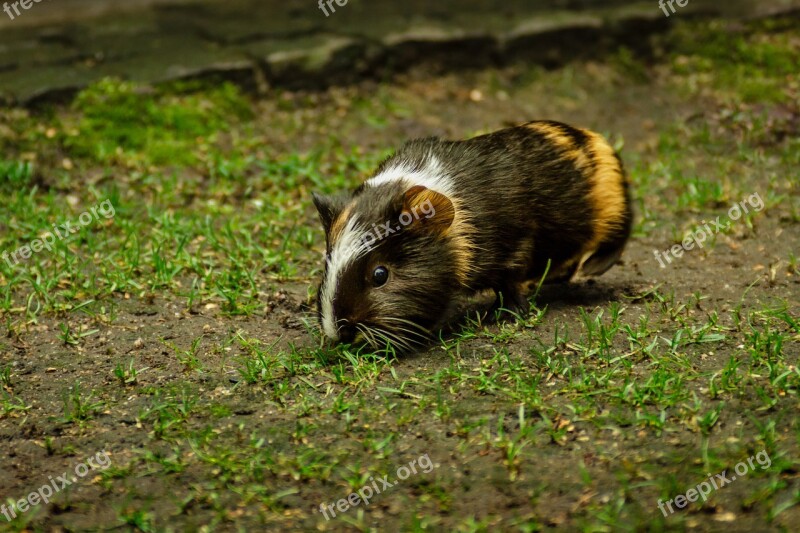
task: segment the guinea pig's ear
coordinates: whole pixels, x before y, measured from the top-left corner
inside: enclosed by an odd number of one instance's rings
[[[452,201],[446,196],[423,186],[419,185],[407,190],[404,194],[403,210],[400,216],[400,223],[406,225],[411,224],[413,229],[440,234],[444,233],[451,225],[456,215]]]
[[[332,224],[341,213],[344,208],[344,203],[343,198],[320,195],[314,192],[312,196],[314,204],[318,212],[326,234],[326,236],[329,232]]]

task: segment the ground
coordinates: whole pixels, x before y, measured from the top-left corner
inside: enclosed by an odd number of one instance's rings
[[[602,61],[572,63],[553,71],[521,65],[446,73],[421,68],[388,80],[312,92],[273,91],[257,99],[228,84],[179,83],[151,88],[107,80],[80,93],[71,104],[0,111],[0,252],[7,252],[0,264],[0,504],[21,500],[67,472],[69,485],[1,526],[0,530],[415,530],[456,531],[616,530],[791,531],[800,521],[800,427],[798,417],[800,378],[800,179],[800,24],[795,17],[742,24],[682,21],[656,43],[654,56],[644,58],[624,48]],[[354,188],[403,139],[431,135],[460,138],[541,117],[598,129],[620,148],[633,185],[637,221],[623,260],[600,279],[566,286],[545,286],[532,296],[530,317],[490,326],[477,317],[492,295],[464,301],[462,317],[423,352],[397,356],[356,347],[325,347],[316,333],[314,305],[324,243],[310,194]],[[42,249],[33,242],[69,221],[77,232]],[[680,510],[677,501],[710,479],[723,484]],[[339,501],[374,487],[370,503]]]

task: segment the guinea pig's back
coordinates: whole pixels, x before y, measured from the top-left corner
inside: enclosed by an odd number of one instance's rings
[[[475,227],[475,247],[485,252],[478,260],[482,269],[489,272],[491,277],[507,275],[507,270],[524,266],[526,278],[542,276],[550,260],[549,280],[570,279],[579,268],[587,275],[599,275],[609,268],[619,257],[630,232],[632,219],[627,182],[619,157],[603,137],[593,132],[550,121],[539,121],[462,141],[440,142],[431,151],[439,160],[447,162],[443,170],[452,179],[463,206],[472,211],[469,217]]]

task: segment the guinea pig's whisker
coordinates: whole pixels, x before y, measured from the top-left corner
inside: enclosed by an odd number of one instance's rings
[[[392,338],[397,339],[398,342],[402,342],[403,346],[407,348],[411,348],[412,344],[421,344],[420,342],[412,338],[402,334],[401,332],[393,331],[391,334]]]
[[[395,342],[390,338],[390,332],[383,328],[377,327],[373,327],[372,329],[378,338],[380,338],[383,342],[383,344],[391,343]],[[374,347],[379,348],[379,345]]]
[[[387,352],[391,351],[394,352],[398,349],[402,351],[408,350],[408,346],[403,342],[399,339],[387,337],[385,337],[385,341],[384,345],[383,350]]]
[[[381,349],[382,346],[390,342],[389,338],[385,335],[386,332],[380,328],[367,326],[370,332],[371,336],[371,340],[370,345],[375,349]]]
[[[394,330],[399,332],[403,332],[418,338],[424,339],[428,338],[428,335],[421,333],[421,332],[409,329],[402,326],[395,326]]]
[[[382,341],[379,345],[374,345],[375,349],[380,349],[381,345],[386,346],[392,344],[392,340],[387,336],[385,332],[376,328],[375,332],[377,337]]]
[[[414,322],[409,320],[396,317],[385,317],[384,320],[391,322],[396,322],[408,325],[421,331],[429,335],[430,331],[422,326]]]
[[[380,338],[383,342],[382,343],[384,348],[386,347],[395,345],[402,346],[402,342],[398,339],[393,336],[390,332],[384,329],[380,328],[375,328],[375,332]],[[380,348],[378,345],[376,348]]]
[[[390,318],[385,319],[390,322],[396,322],[403,325],[394,325],[391,329],[397,332],[402,332],[414,338],[407,339],[408,340],[421,345],[430,338],[430,332],[425,328],[405,319]],[[416,329],[410,329],[407,327],[403,327],[406,325],[412,326]]]
[[[393,328],[391,329],[384,330],[387,336],[391,338],[396,342],[401,344],[407,347],[410,347],[410,341],[413,339],[403,332],[402,329]]]
[[[381,330],[388,342],[397,346],[404,350],[408,350],[412,348],[411,344],[410,344],[408,339],[400,335],[393,331],[383,329]]]
[[[360,324],[356,326],[357,330],[361,332],[364,336],[367,341],[370,345],[374,346],[378,343],[375,338],[375,333],[372,329],[367,326]]]

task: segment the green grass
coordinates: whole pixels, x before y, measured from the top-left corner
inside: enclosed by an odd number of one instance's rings
[[[116,211],[18,265],[0,267],[0,426],[8,449],[25,450],[36,470],[9,469],[17,484],[9,498],[24,496],[67,462],[108,446],[114,465],[58,499],[10,524],[16,529],[130,528],[135,530],[373,528],[469,531],[566,529],[583,531],[721,529],[732,514],[742,528],[788,530],[799,520],[796,475],[800,447],[797,283],[798,173],[800,147],[790,119],[776,113],[796,99],[797,23],[772,21],[731,29],[715,22],[681,24],[665,38],[666,52],[651,66],[622,50],[605,65],[574,65],[553,72],[518,67],[425,80],[424,89],[388,85],[335,89],[322,94],[277,92],[258,102],[233,86],[175,85],[151,89],[109,79],[82,92],[69,107],[1,111],[0,251],[12,251],[107,199]],[[624,262],[593,286],[537,289],[528,317],[492,325],[472,311],[421,355],[399,355],[392,349],[323,345],[315,330],[313,305],[324,239],[310,201],[311,191],[338,192],[356,185],[410,131],[451,128],[454,136],[496,128],[502,117],[519,117],[527,105],[566,116],[585,106],[602,117],[627,113],[638,132],[647,106],[630,111],[617,94],[635,86],[678,106],[639,138],[613,135],[630,172],[637,210],[636,234]],[[666,269],[658,268],[650,249],[665,249],[756,191],[764,200],[764,210],[749,215]],[[425,452],[440,466],[429,475],[416,475],[327,523],[315,509],[343,497]],[[773,462],[666,519],[656,506],[763,450]],[[490,104],[486,109],[452,99],[466,86],[482,87]]]
[[[128,164],[171,165],[185,165],[197,162],[209,143],[213,143],[218,134],[241,119],[251,117],[251,106],[234,85],[226,84],[208,91],[196,92],[197,85],[186,87],[182,84],[148,94],[133,84],[106,80],[80,93],[72,105],[79,117],[75,122],[66,123],[62,142],[75,157],[91,159],[105,163],[116,161]]]
[[[800,66],[800,44],[796,37],[796,22],[789,20],[767,20],[742,28],[732,28],[730,23],[719,22],[708,27],[704,24],[687,24],[679,26],[679,30],[672,35],[673,67],[676,74],[689,78],[697,88],[712,88],[725,98],[749,104],[758,103],[789,103],[792,99],[792,92],[798,89],[796,75]],[[702,31],[702,39],[698,39],[698,30]]]

